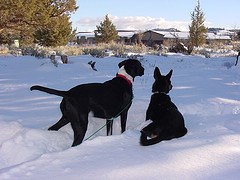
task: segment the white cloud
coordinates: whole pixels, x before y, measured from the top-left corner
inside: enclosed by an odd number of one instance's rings
[[[188,25],[191,23],[188,21],[168,21],[163,18],[157,18],[141,16],[131,16],[121,17],[109,15],[110,20],[111,20],[116,27],[117,29],[132,30],[143,30],[155,28],[176,28],[180,30],[184,31],[188,30]],[[78,30],[94,30],[96,29],[96,25],[99,25],[104,19],[104,17],[99,17],[95,18],[82,18],[78,20],[76,25],[78,28]]]

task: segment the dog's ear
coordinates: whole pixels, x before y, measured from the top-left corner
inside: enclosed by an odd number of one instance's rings
[[[123,61],[118,64],[119,68],[120,68],[125,65],[127,60],[125,60]]]
[[[169,80],[171,77],[173,72],[172,68],[169,73],[166,75],[168,78]]]
[[[161,75],[160,71],[158,67],[155,67],[154,74],[154,79],[156,79],[160,77]]]

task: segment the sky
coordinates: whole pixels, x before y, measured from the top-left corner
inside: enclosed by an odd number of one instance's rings
[[[188,26],[191,21],[191,14],[196,6],[197,0],[148,0],[123,0],[119,1],[109,0],[77,0],[77,6],[79,6],[78,10],[70,16],[74,30],[76,27],[78,31],[91,31],[95,30],[97,25],[98,25],[103,21],[105,16],[108,15],[111,20],[118,30],[143,30],[155,28],[176,28],[183,31],[188,30]],[[200,6],[205,15],[205,26],[210,27],[216,27],[228,29],[233,29],[240,28],[240,0],[200,0]]]

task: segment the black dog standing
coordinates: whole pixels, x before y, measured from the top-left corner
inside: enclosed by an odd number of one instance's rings
[[[156,67],[154,71],[154,76],[155,82],[153,83],[152,90],[153,94],[151,97],[150,103],[146,113],[146,120],[150,120],[153,121],[141,130],[140,144],[144,146],[152,145],[165,140],[170,140],[174,138],[178,138],[183,136],[187,133],[187,129],[185,128],[184,119],[182,115],[179,111],[175,104],[171,101],[170,97],[167,95],[172,88],[172,85],[170,79],[172,75],[173,70],[170,71],[166,76],[162,76],[158,67]]]
[[[37,90],[56,95],[63,97],[60,107],[62,114],[61,119],[55,124],[48,129],[51,130],[58,130],[62,127],[70,122],[74,132],[74,140],[72,146],[79,145],[83,141],[85,134],[87,130],[88,122],[88,115],[90,111],[93,112],[94,117],[109,119],[113,118],[120,113],[121,123],[121,131],[124,132],[126,128],[127,113],[129,108],[130,108],[133,96],[132,87],[133,80],[137,76],[142,76],[144,73],[144,69],[139,61],[133,59],[129,59],[119,63],[118,65],[120,69],[119,70],[116,77],[111,80],[107,81],[103,83],[92,83],[79,85],[67,91],[63,91],[52,89],[46,87],[40,86],[33,86],[29,89],[33,90]],[[107,135],[112,134],[112,122],[107,124]],[[108,123],[110,120],[107,120]]]

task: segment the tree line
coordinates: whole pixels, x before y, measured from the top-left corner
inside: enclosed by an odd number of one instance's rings
[[[78,9],[76,5],[76,0],[4,0],[0,0],[0,44],[11,44],[14,39],[18,39],[21,45],[36,43],[45,46],[57,46],[66,45],[72,38],[73,40],[76,30],[72,30],[72,25],[70,21],[70,15]],[[189,48],[202,45],[205,41],[207,29],[204,25],[204,14],[201,9],[199,0],[197,0],[197,4],[194,10],[191,14],[191,23],[189,26]],[[117,40],[118,36],[116,28],[107,15],[106,15],[104,20],[100,24],[95,31],[96,42],[99,43],[103,42],[106,43]]]

